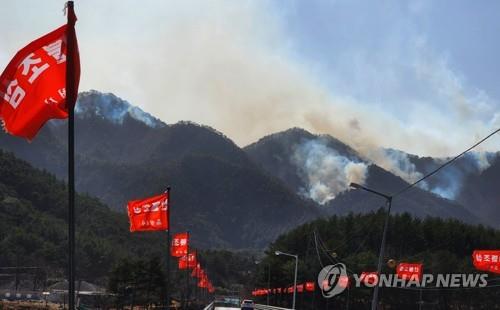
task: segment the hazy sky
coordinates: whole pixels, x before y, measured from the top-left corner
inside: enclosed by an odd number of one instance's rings
[[[82,61],[81,91],[90,89],[111,92],[169,123],[190,120],[209,125],[223,132],[240,145],[246,145],[269,133],[297,126],[319,133],[329,133],[360,149],[375,146],[391,147],[422,155],[453,155],[500,126],[500,30],[500,1],[355,1],[351,0],[323,1],[163,1],[134,1],[76,0],[75,5],[78,18],[77,29]],[[0,1],[0,69],[4,67],[19,48],[64,23],[63,1]],[[500,137],[496,136],[485,148],[500,151]]]

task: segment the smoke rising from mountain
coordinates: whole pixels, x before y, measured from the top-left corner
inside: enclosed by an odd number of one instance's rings
[[[388,23],[376,41],[378,49],[355,45],[353,51],[341,43],[332,48],[330,60],[337,70],[322,72],[325,63],[301,55],[302,48],[290,31],[286,13],[266,1],[151,1],[145,3],[134,1],[106,1],[88,0],[78,5],[79,21],[77,25],[82,63],[81,90],[96,89],[113,92],[168,123],[189,120],[211,126],[225,133],[241,146],[255,141],[264,135],[294,127],[301,127],[315,133],[327,133],[347,143],[363,154],[379,147],[400,149],[413,154],[432,156],[449,156],[457,153],[500,124],[500,118],[493,99],[453,70],[447,57],[433,50],[426,38],[406,17],[419,20],[419,16],[393,15],[391,10],[384,10]],[[54,20],[62,19],[57,1],[43,2],[44,10],[27,11],[13,1],[5,3],[6,17],[0,22],[5,29],[5,36],[0,37],[0,65],[6,64],[10,56],[24,44],[35,37],[34,29],[41,32],[53,29]],[[496,139],[486,149],[497,150],[500,142]],[[313,43],[319,44],[324,37],[318,36]],[[367,89],[371,90],[367,96],[358,95]],[[30,6],[41,6],[37,1],[31,1]],[[407,10],[394,1],[393,6]],[[362,17],[374,18],[370,13]]]
[[[268,134],[294,127],[300,127],[315,133],[330,134],[351,145],[362,153],[381,147],[400,149],[410,153],[433,156],[450,156],[491,129],[475,119],[474,109],[467,109],[469,118],[461,118],[461,124],[458,128],[453,120],[456,113],[464,117],[463,106],[472,107],[480,99],[483,111],[489,112],[487,96],[469,95],[446,62],[440,60],[420,37],[409,36],[404,42],[410,52],[391,49],[373,52],[373,58],[361,53],[357,59],[344,51],[332,51],[332,58],[337,58],[359,78],[358,84],[343,88],[343,92],[330,88],[314,62],[301,59],[295,41],[289,36],[286,22],[270,3],[257,1],[183,2],[168,1],[150,6],[140,6],[136,14],[149,17],[135,22],[133,32],[124,34],[117,29],[128,28],[130,10],[127,5],[109,5],[116,16],[124,16],[111,23],[107,9],[96,11],[90,6],[81,6],[81,20],[88,21],[84,26],[100,28],[80,38],[82,59],[86,74],[82,76],[82,89],[97,88],[103,91],[112,91],[168,123],[187,120],[209,125],[225,133],[242,147]],[[400,68],[398,60],[421,81],[430,81],[423,93],[436,98],[412,98],[399,102],[374,102],[355,96],[358,88],[396,83]],[[99,41],[97,46],[83,42],[94,40],[95,32],[110,31],[109,24],[116,33],[111,41]],[[449,106],[457,112],[441,113],[435,107],[460,99],[460,104]],[[343,78],[335,72],[328,72],[336,81]],[[396,60],[392,65],[380,61],[388,58]],[[401,106],[406,108],[402,111],[396,111]]]
[[[409,183],[413,183],[419,179],[424,175],[416,169],[415,165],[411,162],[406,153],[399,151],[390,149],[374,148],[366,151],[364,155],[372,162],[383,168],[388,171],[400,177]]]
[[[336,150],[330,148],[320,139],[306,141],[297,146],[292,158],[298,169],[300,174],[305,178],[307,184],[307,188],[301,189],[302,194],[314,200],[320,204],[324,204],[334,198],[339,193],[348,189],[350,183],[354,182],[362,184],[365,182],[367,175],[367,165],[362,162],[357,162],[338,154]]]

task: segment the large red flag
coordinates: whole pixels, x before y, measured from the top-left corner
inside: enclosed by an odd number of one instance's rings
[[[130,232],[141,231],[163,231],[169,229],[168,201],[169,201],[168,193],[164,193],[153,197],[128,202],[128,213],[130,221]]]
[[[68,108],[66,104],[66,73],[67,59],[71,58],[74,65],[70,72],[74,72],[72,89],[77,94],[80,74],[80,63],[76,35],[70,29],[71,25],[65,25],[32,42],[18,52],[11,61],[0,76],[0,115],[5,131],[13,135],[32,140],[36,135],[41,127],[50,119],[63,119],[68,117]],[[74,43],[72,55],[68,55],[67,35],[71,35],[73,39],[68,41]]]
[[[189,240],[189,235],[186,231],[185,233],[179,233],[174,235],[172,240],[171,249],[171,256],[176,257],[181,257],[187,254],[188,252]]]

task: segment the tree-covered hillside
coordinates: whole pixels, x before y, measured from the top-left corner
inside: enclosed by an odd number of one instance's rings
[[[67,186],[49,173],[35,169],[26,162],[15,158],[13,154],[0,151],[0,267],[3,271],[0,280],[0,289],[13,289],[15,278],[14,272],[19,266],[19,290],[42,290],[56,282],[65,279],[67,260]],[[98,200],[87,195],[76,195],[76,210],[77,228],[76,253],[77,279],[95,283],[116,293],[120,302],[128,302],[133,293],[136,304],[159,301],[164,288],[166,276],[166,259],[168,254],[167,235],[163,232],[141,233],[130,233],[127,215],[112,210]],[[251,256],[213,250],[199,252],[199,258],[218,290],[230,289],[231,284],[235,287],[242,287],[245,275],[239,271],[246,270],[253,272],[254,260]],[[171,257],[171,296],[180,296],[185,288],[185,272],[177,271],[177,260]],[[153,285],[157,285],[147,299],[146,290]],[[194,292],[195,281],[191,279],[191,288]],[[38,267],[37,272],[25,267]],[[132,284],[134,289],[125,289]]]
[[[36,170],[27,163],[17,159],[11,154],[0,151],[0,266],[34,266],[43,267],[52,277],[64,275],[66,263],[67,225],[67,186],[47,172]],[[78,273],[86,279],[95,281],[106,277],[111,267],[117,260],[128,256],[132,257],[145,254],[156,256],[162,255],[164,249],[158,246],[165,237],[159,234],[130,234],[126,215],[112,211],[96,199],[86,195],[77,195],[76,203],[77,235],[76,245]]]
[[[276,250],[300,255],[298,282],[315,281],[322,266],[338,262],[346,264],[349,272],[359,274],[364,271],[375,271],[382,232],[384,213],[380,211],[364,215],[350,215],[343,217],[334,216],[328,219],[320,219],[301,226],[294,230],[281,236],[269,246],[266,257],[260,266],[258,275],[255,280],[255,287],[267,288],[269,263],[271,270],[271,287],[288,287],[293,283],[294,265],[293,259],[274,255]],[[475,273],[471,257],[473,249],[500,249],[500,231],[480,226],[467,225],[455,220],[447,220],[435,218],[416,219],[407,214],[391,216],[386,250],[384,261],[391,259],[401,262],[419,262],[424,264],[424,273]],[[500,288],[494,274],[490,274],[488,288],[460,289],[423,290],[424,309],[457,309],[457,304],[474,306],[474,309],[494,309],[500,299]],[[348,291],[329,300],[329,306],[333,309],[368,309],[371,298],[372,289],[351,287]],[[381,293],[382,303],[393,309],[418,309],[419,290],[388,288],[382,288]],[[300,295],[299,309],[311,309],[313,303],[312,294]],[[284,297],[272,296],[271,301],[285,305],[290,302],[291,293]],[[321,297],[321,293],[317,292],[315,302],[317,307],[322,309],[326,307],[327,300]],[[383,274],[396,272],[384,264]]]

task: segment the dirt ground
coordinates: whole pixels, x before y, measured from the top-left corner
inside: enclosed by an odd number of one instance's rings
[[[38,309],[57,310],[63,308],[58,304],[48,303],[42,302],[10,301],[0,301],[0,310],[18,310],[22,309],[25,310]]]

